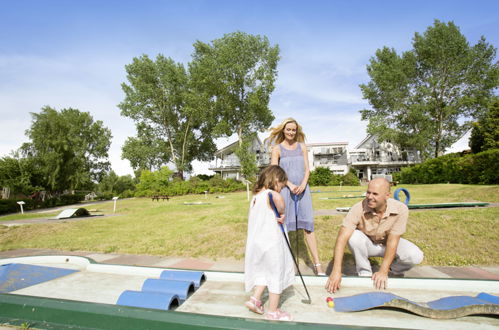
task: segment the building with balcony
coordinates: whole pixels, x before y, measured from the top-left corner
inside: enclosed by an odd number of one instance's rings
[[[330,169],[334,174],[341,175],[347,174],[350,169],[355,169],[360,180],[368,181],[377,176],[389,176],[403,167],[422,162],[419,153],[414,149],[402,149],[388,141],[384,142],[378,142],[376,137],[369,135],[353,149],[349,151],[347,142],[314,143],[306,144],[307,148],[310,170],[314,170],[318,167],[325,167]],[[233,143],[217,151],[215,155],[214,163],[210,164],[209,169],[222,176],[222,178],[233,178],[238,180],[242,179],[240,172],[240,163],[238,158],[235,153],[239,141]],[[260,169],[270,165],[270,150],[266,148],[259,138],[255,137],[251,147],[252,152],[256,153],[257,165]]]
[[[348,154],[347,150],[348,142],[332,142],[328,143],[315,143],[307,144],[308,157],[311,171],[318,167],[325,167],[330,169],[335,174],[343,175],[347,173],[349,169],[348,164]]]
[[[240,172],[240,162],[235,152],[239,142],[237,141],[225,147],[216,151],[214,161],[214,163],[210,164],[209,169],[220,175],[224,179],[232,178],[238,180],[242,180],[242,176]],[[270,163],[270,153],[258,137],[255,137],[250,148],[252,152],[256,154],[257,166],[261,169],[269,165]]]
[[[375,136],[369,135],[353,149],[349,151],[349,166],[356,170],[359,180],[368,181],[377,176],[385,176],[390,175],[395,172],[399,172],[402,167],[416,164],[421,162],[421,158],[416,149],[402,149],[389,141],[379,142]]]

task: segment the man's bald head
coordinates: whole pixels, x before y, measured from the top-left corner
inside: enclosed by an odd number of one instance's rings
[[[386,178],[382,178],[381,177],[373,179],[369,182],[369,185],[377,186],[381,188],[384,192],[389,193],[390,191],[390,183]]]

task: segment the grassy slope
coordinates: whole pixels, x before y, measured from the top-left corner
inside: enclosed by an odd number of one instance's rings
[[[90,251],[110,253],[122,253],[240,259],[244,257],[248,203],[246,199],[246,193],[230,193],[223,198],[196,196],[181,196],[168,201],[153,202],[149,199],[139,199],[119,200],[117,211],[121,216],[104,218],[98,217],[75,222],[59,222],[52,224],[38,224],[15,227],[0,226],[0,250],[23,248],[43,248]],[[423,249],[426,257],[424,263],[431,265],[496,265],[499,259],[498,227],[499,208],[471,208],[469,209],[411,211],[407,232],[404,237],[414,242]],[[404,185],[411,194],[411,203],[473,202],[499,202],[499,186],[439,185]],[[330,260],[334,243],[343,215],[317,216],[315,225],[319,243],[321,259],[325,261]],[[352,205],[361,199],[345,199],[323,200],[318,198],[360,194],[352,191],[360,191],[366,189],[358,187],[343,187],[341,192],[337,187],[317,187],[312,189],[331,192],[313,194],[314,209],[330,209]],[[105,214],[112,213],[113,203],[99,204],[99,209]],[[299,234],[300,256],[307,260],[303,238]],[[211,205],[183,205],[183,202],[208,201]],[[290,234],[291,242],[295,243],[295,236]],[[351,262],[351,256],[347,255],[347,262]]]

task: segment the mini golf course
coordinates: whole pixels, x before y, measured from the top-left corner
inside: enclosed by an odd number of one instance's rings
[[[284,290],[281,298],[282,308],[293,315],[294,322],[272,322],[263,320],[262,316],[249,312],[244,304],[250,294],[244,293],[244,274],[227,272],[200,272],[160,268],[99,264],[88,258],[71,256],[39,256],[4,259],[0,259],[0,321],[11,324],[27,323],[34,328],[48,329],[81,328],[106,329],[164,329],[169,327],[187,329],[243,328],[262,329],[302,329],[330,328],[351,329],[359,326],[365,328],[414,328],[437,329],[497,329],[499,325],[499,312],[497,303],[499,288],[498,281],[477,280],[390,278],[389,289],[382,291],[373,290],[370,278],[344,277],[341,290],[332,296],[336,305],[326,303],[325,277],[305,276],[304,279],[312,300],[312,304],[303,304],[302,299],[306,297],[303,286],[297,277],[294,286]]]

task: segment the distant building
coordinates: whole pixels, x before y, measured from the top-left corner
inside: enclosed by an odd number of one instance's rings
[[[235,153],[235,151],[238,146],[238,141],[235,142],[215,152],[215,163],[210,164],[209,169],[220,175],[224,179],[232,178],[237,180],[241,180],[242,176],[240,172],[241,165],[239,159]],[[256,154],[257,164],[258,168],[264,168],[270,164],[270,151],[267,151],[264,145],[258,137],[255,137],[250,148]]]
[[[419,153],[414,149],[402,149],[389,141],[382,142],[378,142],[375,136],[369,135],[352,150],[349,152],[349,166],[356,170],[358,176],[360,180],[368,181],[372,179],[374,175],[390,175],[395,172],[399,172],[401,168],[410,165],[420,163],[421,159]]]
[[[392,173],[400,171],[402,167],[407,166],[421,162],[419,154],[415,149],[402,149],[388,141],[379,143],[374,136],[369,135],[351,151],[347,150],[348,142],[313,143],[306,144],[307,148],[310,171],[318,167],[325,167],[330,169],[334,174],[343,175],[353,168],[357,172],[358,178],[364,181],[372,180],[373,176],[391,175]],[[238,141],[233,143],[219,150],[215,154],[215,163],[211,164],[209,169],[221,175],[223,179],[232,178],[239,180],[242,179],[240,172],[240,163],[238,158],[235,153]],[[270,153],[258,137],[255,137],[251,146],[251,150],[256,154],[258,168],[264,168],[270,164]]]
[[[348,162],[348,154],[347,150],[348,142],[332,142],[328,143],[315,143],[307,144],[308,157],[311,171],[318,167],[325,167],[330,169],[335,174],[343,175],[347,173],[349,169]]]

